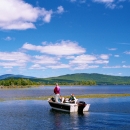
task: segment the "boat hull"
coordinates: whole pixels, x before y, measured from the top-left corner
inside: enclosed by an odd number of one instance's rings
[[[83,104],[79,103],[75,104],[74,102],[74,104],[70,103],[62,103],[56,102],[48,101],[50,105],[52,108],[53,109],[67,112],[84,112],[89,110],[90,104]]]

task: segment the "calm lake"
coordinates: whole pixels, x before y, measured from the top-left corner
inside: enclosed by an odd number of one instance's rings
[[[52,110],[47,101],[37,100],[29,100],[25,101],[19,100],[14,100],[12,99],[16,97],[33,96],[35,97],[47,95],[53,96],[53,90],[54,86],[46,86],[48,87],[32,88],[24,89],[4,90],[0,90],[0,98],[4,98],[8,100],[5,101],[0,103],[0,129],[3,130],[130,130],[130,97],[99,98],[87,99],[79,99],[80,101],[84,101],[91,104],[89,112],[86,112],[82,114],[72,113],[71,114],[63,112]],[[130,86],[101,86],[81,87],[81,85],[79,89],[79,87],[61,87],[61,94],[64,95],[69,95],[73,93],[76,95],[84,94],[105,93],[130,93]]]

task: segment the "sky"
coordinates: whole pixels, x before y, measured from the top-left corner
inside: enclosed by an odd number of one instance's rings
[[[130,76],[130,0],[0,0],[0,75],[7,74],[17,74],[42,78],[59,76],[62,75],[80,73],[97,73],[109,75],[124,76]]]

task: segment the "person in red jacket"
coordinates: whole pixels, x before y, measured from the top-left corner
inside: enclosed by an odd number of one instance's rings
[[[59,98],[60,100],[60,86],[59,88],[58,83],[56,83],[56,85],[54,89],[55,96],[55,100],[57,103]]]

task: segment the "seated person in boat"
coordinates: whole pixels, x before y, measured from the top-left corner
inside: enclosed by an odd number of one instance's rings
[[[64,99],[65,98],[60,95],[60,99],[59,97],[58,102],[59,102],[63,103]]]
[[[75,98],[74,94],[71,94],[70,99],[69,97],[69,102],[72,103],[76,103],[77,101],[76,96]]]

